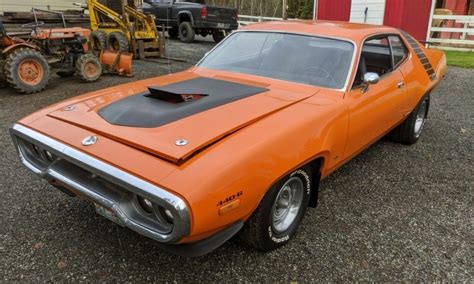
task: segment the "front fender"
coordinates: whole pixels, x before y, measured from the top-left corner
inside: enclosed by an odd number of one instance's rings
[[[317,104],[317,99],[311,98],[260,120],[236,132],[196,155],[167,177],[163,184],[170,188],[175,188],[182,193],[190,206],[193,216],[191,236],[202,236],[240,220],[244,221],[252,214],[269,188],[283,176],[313,160],[320,157],[325,160],[324,167],[330,168],[335,161],[334,157],[341,158],[347,136],[348,115],[344,110],[342,97],[339,103],[334,102],[331,106]],[[222,212],[222,208],[231,203],[232,209]]]

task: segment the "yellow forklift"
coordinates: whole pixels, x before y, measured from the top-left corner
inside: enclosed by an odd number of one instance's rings
[[[154,16],[150,15],[146,15],[137,9],[142,4],[140,0],[87,0],[92,33],[90,39],[92,47],[98,53],[102,50],[108,49],[119,52],[131,52],[135,58],[142,59],[149,57],[164,57],[165,53],[164,40],[160,37],[155,24]]]

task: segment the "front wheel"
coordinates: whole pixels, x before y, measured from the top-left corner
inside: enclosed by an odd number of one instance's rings
[[[409,145],[416,143],[418,139],[419,139],[424,128],[428,113],[430,102],[430,98],[429,94],[422,99],[416,107],[410,114],[405,121],[391,132],[389,136],[391,140],[401,143]]]
[[[84,82],[93,82],[99,79],[102,73],[102,66],[99,60],[95,55],[91,54],[82,54],[76,62],[75,66],[76,68],[76,75]]]
[[[304,167],[293,172],[282,179],[270,188],[255,211],[245,224],[240,233],[240,237],[246,242],[254,247],[263,251],[268,251],[283,246],[294,236],[307,208],[310,196],[312,183],[311,176],[311,171],[309,167]]]

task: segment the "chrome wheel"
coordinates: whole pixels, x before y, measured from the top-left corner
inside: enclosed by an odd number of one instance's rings
[[[424,126],[426,117],[427,107],[427,102],[425,99],[421,104],[418,110],[414,126],[414,131],[416,139],[417,138],[420,136]]]
[[[282,233],[286,231],[295,221],[302,206],[303,197],[304,193],[304,188],[303,181],[298,177],[291,177],[280,189],[274,202],[272,209],[271,219],[273,230],[277,233]]]

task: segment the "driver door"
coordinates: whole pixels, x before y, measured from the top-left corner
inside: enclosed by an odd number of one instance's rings
[[[404,78],[401,72],[397,69],[393,70],[393,60],[391,50],[387,36],[378,37],[367,40],[364,44],[359,62],[359,66],[356,79],[352,88],[346,95],[350,114],[348,138],[345,154],[345,157],[353,156],[383,136],[398,123],[404,118],[403,110],[404,96]],[[368,85],[364,83],[361,77],[368,72],[377,73],[380,77],[377,83]]]

